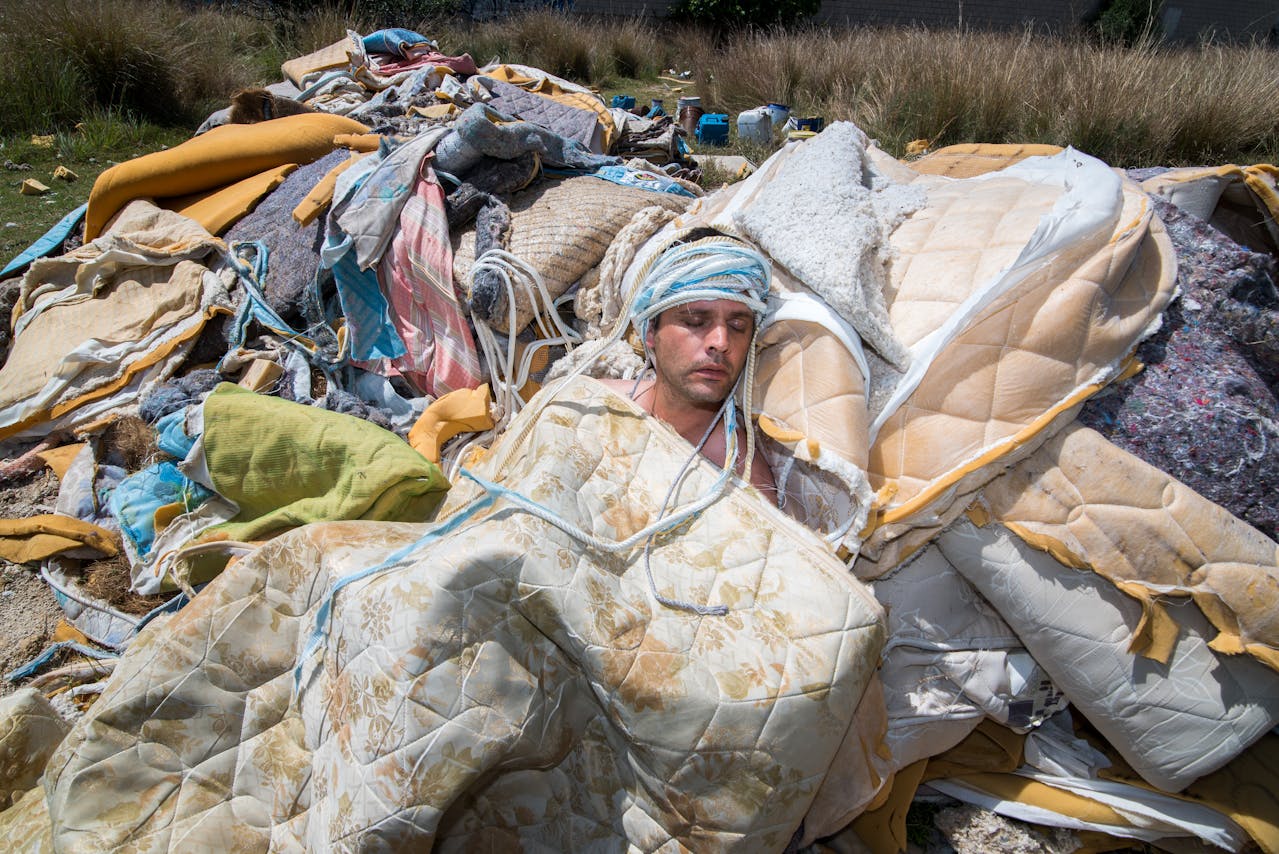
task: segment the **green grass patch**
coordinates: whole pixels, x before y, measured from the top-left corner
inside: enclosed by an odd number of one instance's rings
[[[94,181],[100,173],[116,163],[179,144],[190,136],[185,129],[164,128],[106,112],[88,117],[79,128],[39,137],[11,136],[0,139],[0,267],[37,240],[66,214],[87,201]],[[23,195],[20,187],[26,179],[33,179],[50,188],[44,195]],[[65,180],[53,177],[60,166],[76,174],[75,180]]]

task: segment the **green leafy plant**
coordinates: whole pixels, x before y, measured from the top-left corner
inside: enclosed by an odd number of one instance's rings
[[[795,25],[814,15],[820,8],[820,0],[676,0],[667,13],[672,20],[696,23],[718,28],[731,29]]]
[[[1103,6],[1093,26],[1097,34],[1103,41],[1129,45],[1133,45],[1145,40],[1158,40],[1161,30],[1159,22],[1159,16],[1162,10],[1162,0],[1111,0]]]

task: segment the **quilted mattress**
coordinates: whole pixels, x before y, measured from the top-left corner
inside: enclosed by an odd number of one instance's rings
[[[580,377],[554,399],[536,398],[474,473],[489,486],[459,482],[436,523],[326,523],[295,530],[229,567],[184,611],[145,630],[119,662],[112,682],[50,760],[45,781],[53,841],[62,851],[98,851],[127,843],[133,850],[356,850],[436,845],[440,851],[487,849],[780,850],[794,835],[815,801],[840,803],[840,792],[821,792],[879,657],[885,629],[882,609],[816,536],[788,520],[740,483],[674,535],[654,539],[647,574],[642,550],[583,547],[583,535],[607,545],[648,526],[689,452],[686,442],[596,381]],[[718,472],[699,459],[675,499],[677,507],[708,490]],[[45,811],[28,799],[6,817],[11,833],[34,833]],[[656,603],[653,588],[672,598],[728,607],[724,616],[704,616]]]

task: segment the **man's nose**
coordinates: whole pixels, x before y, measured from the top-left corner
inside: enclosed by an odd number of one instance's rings
[[[729,338],[729,333],[727,324],[721,323],[712,323],[705,338],[705,344],[708,349],[714,350],[722,352],[726,349]]]

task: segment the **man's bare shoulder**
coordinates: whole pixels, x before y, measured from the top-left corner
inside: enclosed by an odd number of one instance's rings
[[[633,399],[637,398],[653,384],[653,379],[644,379],[637,382],[633,379],[600,378],[598,381],[622,396]]]

